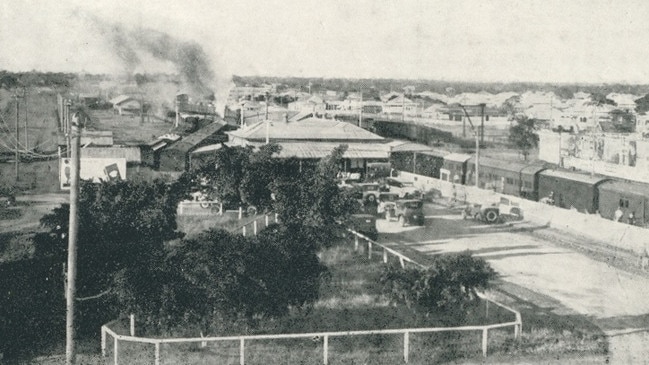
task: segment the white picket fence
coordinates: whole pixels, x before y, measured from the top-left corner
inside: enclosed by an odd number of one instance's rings
[[[482,354],[486,357],[488,353],[488,341],[490,331],[504,328],[513,327],[513,335],[515,339],[519,339],[522,332],[522,318],[519,312],[505,305],[488,298],[484,294],[480,294],[481,298],[485,301],[487,313],[491,303],[513,314],[514,321],[485,325],[449,327],[406,328],[396,329],[346,331],[278,334],[250,335],[234,336],[181,338],[152,338],[135,336],[135,320],[133,316],[130,317],[130,331],[129,335],[118,334],[109,327],[115,322],[109,323],[101,327],[101,349],[103,357],[107,357],[108,336],[112,337],[113,353],[113,364],[120,365],[120,343],[127,342],[149,344],[154,347],[153,356],[154,365],[160,365],[164,357],[160,347],[164,344],[200,344],[203,348],[209,343],[235,342],[239,344],[239,365],[244,365],[246,356],[246,345],[253,341],[260,340],[307,339],[319,338],[323,340],[323,364],[327,365],[329,360],[329,339],[337,337],[380,335],[403,335],[403,363],[409,363],[410,343],[410,335],[418,333],[463,332],[480,332]],[[354,237],[354,247],[357,252],[360,247],[360,240],[365,241],[369,259],[375,257],[374,253],[381,250],[383,263],[388,263],[391,256],[396,257],[403,268],[407,263],[421,267],[424,266],[393,249],[374,241],[363,235],[352,230],[348,230]]]
[[[278,213],[269,213],[271,214],[266,214],[262,217],[255,218],[254,220],[244,224],[234,229],[234,231],[239,232],[244,236],[252,234],[256,236],[260,230],[267,227],[273,223],[278,223]]]

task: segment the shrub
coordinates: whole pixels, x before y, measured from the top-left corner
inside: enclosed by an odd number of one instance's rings
[[[489,287],[491,281],[496,277],[496,273],[484,259],[474,257],[468,250],[464,253],[437,256],[428,268],[405,268],[390,266],[386,268],[381,278],[385,292],[393,302],[402,303],[415,312],[427,316],[433,313],[444,313],[444,317],[452,323],[456,323],[465,317],[470,304],[478,300],[477,290],[483,290]]]

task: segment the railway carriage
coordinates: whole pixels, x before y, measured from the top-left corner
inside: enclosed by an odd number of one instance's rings
[[[614,213],[619,207],[624,214],[622,221],[628,223],[629,214],[633,213],[636,225],[645,226],[649,221],[649,185],[636,182],[612,180],[602,183],[599,187],[599,211],[602,217],[609,219],[614,219]]]
[[[599,209],[599,185],[608,180],[606,177],[562,170],[545,170],[538,173],[539,179],[539,187],[538,194],[539,198],[553,196],[554,205],[564,208],[570,209],[574,208],[581,212],[594,213]]]

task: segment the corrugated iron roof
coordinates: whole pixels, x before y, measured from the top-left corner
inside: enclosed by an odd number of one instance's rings
[[[200,143],[217,132],[228,124],[223,121],[216,121],[189,135],[184,137],[178,142],[172,145],[169,149],[179,150],[187,152]]]
[[[488,167],[504,169],[508,171],[519,172],[530,164],[519,161],[515,161],[498,159],[488,157],[484,157],[480,156],[479,159],[479,165]],[[477,157],[473,156],[467,161],[471,164],[475,164],[476,158]]]
[[[603,182],[599,189],[605,191],[611,191],[646,196],[644,197],[649,197],[649,185],[636,182],[610,180],[610,181]]]
[[[539,174],[544,176],[560,178],[568,180],[582,182],[591,185],[595,185],[603,181],[609,180],[610,179],[605,177],[596,175],[592,176],[589,174],[580,173],[568,171],[558,170],[546,170],[539,173]]]
[[[457,162],[465,162],[470,159],[473,156],[468,154],[455,153],[451,153],[443,157],[446,160]]]
[[[320,142],[312,143],[288,142],[286,143],[278,143],[282,148],[277,157],[282,158],[296,157],[302,159],[320,159],[328,156],[337,147],[341,145],[338,143],[330,143]],[[348,148],[343,155],[344,158],[363,159],[389,159],[389,151],[386,145],[382,144],[362,143],[347,144]]]
[[[141,151],[139,147],[131,146],[127,146],[123,147],[86,147],[80,149],[80,156],[84,158],[124,158],[127,162],[131,162],[140,163],[142,160],[141,155]]]
[[[412,142],[404,141],[393,141],[387,144],[391,147],[391,152],[423,152],[432,151],[433,149],[429,146]]]
[[[282,122],[270,122],[268,129],[268,135],[271,140],[303,140],[326,141],[375,141],[382,140],[384,138],[350,123],[333,120],[316,118],[308,118],[301,121],[288,123]],[[252,126],[234,131],[229,132],[231,135],[251,141],[260,141],[266,139],[266,127],[265,122],[261,122]]]

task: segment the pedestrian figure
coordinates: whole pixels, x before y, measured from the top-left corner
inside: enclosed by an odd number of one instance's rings
[[[633,211],[629,213],[628,220],[628,224],[633,225],[635,225],[635,215]]]
[[[616,222],[620,222],[624,214],[621,208],[622,207],[618,207],[614,214],[614,221]]]

